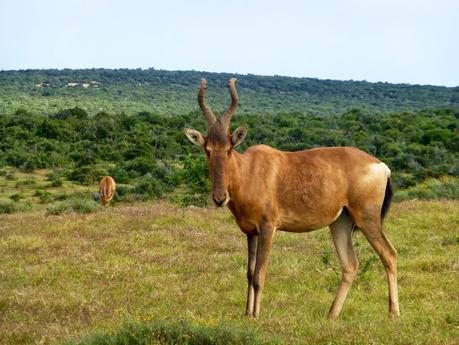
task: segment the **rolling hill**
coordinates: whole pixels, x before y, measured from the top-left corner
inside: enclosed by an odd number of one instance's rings
[[[227,78],[235,76],[239,81],[238,88],[241,100],[238,113],[254,114],[298,113],[320,115],[340,114],[354,108],[376,113],[420,110],[428,108],[459,108],[459,87],[446,87],[423,85],[372,83],[364,81],[343,81],[271,76],[241,75],[192,71],[174,71],[156,70],[152,68],[147,70],[137,69],[84,69],[0,71],[0,114],[10,114],[21,108],[40,114],[51,115],[61,110],[78,106],[84,109],[92,116],[100,112],[134,114],[145,111],[163,115],[186,114],[197,109],[196,94],[200,78],[207,78],[210,86],[208,94],[209,102],[216,112],[223,111],[230,100],[226,87]]]

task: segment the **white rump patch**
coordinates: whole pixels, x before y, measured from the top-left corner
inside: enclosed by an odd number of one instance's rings
[[[369,176],[375,177],[378,176],[384,176],[386,179],[390,177],[391,175],[391,171],[385,163],[381,162],[382,163],[376,163],[371,165],[368,172]]]

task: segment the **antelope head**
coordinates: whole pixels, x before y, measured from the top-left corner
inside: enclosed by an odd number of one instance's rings
[[[233,157],[233,150],[237,146],[244,140],[247,134],[247,127],[238,127],[231,135],[229,126],[231,119],[238,105],[238,95],[236,89],[237,79],[233,78],[228,81],[231,97],[231,103],[219,121],[212,111],[207,105],[205,101],[205,95],[207,88],[207,81],[202,78],[198,96],[198,102],[200,107],[208,122],[208,132],[207,136],[202,135],[199,131],[189,128],[185,129],[185,133],[188,139],[194,144],[203,148],[207,156],[209,175],[212,185],[212,198],[216,205],[220,207],[225,205],[229,202],[230,198],[228,191],[231,175],[231,164]]]

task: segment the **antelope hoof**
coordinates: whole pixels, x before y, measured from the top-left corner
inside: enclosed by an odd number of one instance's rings
[[[338,315],[332,314],[330,313],[327,318],[328,320],[333,322],[337,320],[338,319]]]
[[[399,310],[394,310],[389,312],[391,313],[389,314],[391,319],[397,319],[400,315],[400,314]]]
[[[247,319],[253,320],[257,320],[254,315],[252,315],[254,314],[248,311],[246,311],[245,315]]]

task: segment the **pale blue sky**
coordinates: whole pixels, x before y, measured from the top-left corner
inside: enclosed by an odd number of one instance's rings
[[[331,79],[381,81],[454,86],[459,85],[459,0],[317,0],[313,1],[267,0],[160,0],[0,0],[0,69],[55,68],[146,68],[151,67],[170,70],[196,70],[233,73],[325,78]]]

